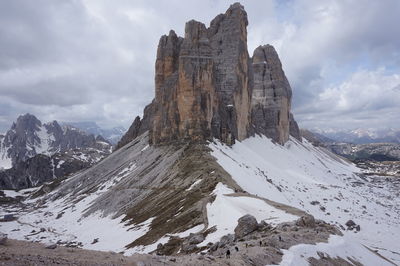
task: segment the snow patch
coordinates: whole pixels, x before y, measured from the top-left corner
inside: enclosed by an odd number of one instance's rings
[[[201,179],[196,181],[187,189],[186,190],[186,191],[190,191],[191,190],[198,184],[202,181]]]
[[[284,255],[280,264],[282,266],[309,266],[307,259],[313,257],[319,259],[317,252],[321,252],[333,258],[337,258],[339,257],[349,262],[349,264],[354,265],[348,258],[354,259],[356,261],[362,263],[362,265],[378,265],[383,266],[388,265],[393,266],[393,264],[379,257],[363,246],[345,237],[341,237],[336,235],[331,235],[329,239],[328,243],[318,243],[315,245],[302,244],[293,246],[287,250],[282,250]]]
[[[276,225],[282,222],[286,222],[296,220],[298,217],[287,213],[276,208],[268,204],[264,201],[260,199],[242,196],[227,196],[235,192],[222,183],[218,183],[213,193],[216,197],[214,202],[207,204],[207,215],[209,224],[209,228],[216,226],[217,230],[207,236],[205,240],[198,246],[204,246],[210,242],[216,243],[222,236],[233,233],[239,218],[247,214],[253,215],[259,222],[262,220],[266,220],[268,224]]]

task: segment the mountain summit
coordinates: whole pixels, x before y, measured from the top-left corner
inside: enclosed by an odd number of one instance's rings
[[[282,68],[278,55],[271,45],[259,46],[250,58],[247,49],[247,14],[242,5],[235,3],[225,12],[213,19],[208,29],[203,23],[193,20],[186,23],[184,38],[178,37],[173,30],[161,37],[158,46],[155,68],[155,100],[145,108],[144,119],[136,118],[131,128],[118,145],[120,147],[149,129],[151,144],[167,144],[179,141],[202,141],[216,138],[228,144],[232,144],[237,140],[242,140],[254,134],[263,134],[281,144],[287,141],[290,134],[300,139],[298,127],[290,112],[291,106],[292,90]]]

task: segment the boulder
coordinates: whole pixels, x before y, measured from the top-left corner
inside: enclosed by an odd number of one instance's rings
[[[358,232],[359,232],[361,228],[360,229],[360,225],[357,225],[353,220],[349,220],[344,224],[347,226],[347,230],[354,230],[354,229]]]
[[[272,228],[271,225],[270,225],[263,220],[258,224],[258,230],[263,231],[264,231],[268,230]]]
[[[3,217],[2,221],[6,222],[11,221],[17,220],[16,219],[16,217],[12,214],[5,214]]]
[[[191,233],[183,242],[181,248],[183,252],[190,252],[194,251],[197,247],[196,245],[204,241],[205,237],[200,233],[196,234]]]
[[[305,227],[315,227],[316,221],[315,223],[315,218],[311,215],[307,214],[301,217],[296,221],[296,225],[298,226]]]
[[[0,234],[0,245],[5,245],[7,241],[8,237],[7,234],[1,233]]]
[[[241,238],[253,232],[258,229],[258,224],[256,218],[253,216],[248,214],[238,219],[238,224],[234,230],[236,238]]]
[[[47,249],[56,249],[57,248],[57,244],[50,244],[45,247]]]
[[[349,220],[344,224],[348,227],[352,227],[356,226],[356,224],[353,220]]]
[[[229,235],[226,235],[222,237],[221,238],[219,242],[219,246],[218,246],[219,248],[224,247],[231,244],[235,241],[235,235],[231,234],[227,234]]]

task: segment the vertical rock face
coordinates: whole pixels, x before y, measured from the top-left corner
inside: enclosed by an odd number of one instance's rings
[[[179,37],[172,31],[160,39],[157,51],[155,85],[155,98],[151,105],[153,111],[143,118],[148,120],[144,125],[138,117],[118,146],[122,146],[146,130],[150,131],[150,142],[157,145],[183,141],[201,141],[217,138],[228,144],[232,144],[236,140],[242,140],[253,134],[263,134],[282,144],[288,140],[290,129],[296,134],[297,123],[290,116],[290,109],[292,92],[275,49],[269,45],[261,46],[256,49],[252,58],[249,57],[247,46],[247,15],[243,7],[238,3],[234,3],[226,12],[212,20],[208,28],[202,23],[193,20],[186,23],[184,38]]]
[[[290,112],[289,130],[289,134],[298,140],[301,141],[301,133],[298,125],[294,118],[293,114],[291,113]]]
[[[235,3],[227,10],[225,14],[218,15],[210,24],[209,32],[212,50],[214,64],[215,88],[218,93],[220,101],[219,112],[214,119],[215,128],[214,131],[214,136],[221,139],[226,142],[231,142],[230,139],[235,139],[242,140],[248,136],[251,90],[249,84],[249,57],[247,49],[247,27],[248,23],[247,14],[244,9],[239,3]]]
[[[183,41],[179,58],[177,93],[177,107],[179,114],[178,130],[180,139],[203,140],[211,137],[211,122],[217,100],[214,88],[213,75],[213,61],[211,51],[210,43],[205,25],[199,22],[192,20],[187,23],[185,29],[185,37]]]
[[[282,144],[288,140],[289,136],[290,110],[292,92],[288,81],[282,69],[282,66],[277,53],[271,45],[260,46],[255,50],[252,58],[252,62],[254,77],[254,85],[251,105],[252,109],[251,114],[255,132],[263,134]]]
[[[249,86],[248,69],[249,58],[247,50],[247,15],[243,8],[240,4],[233,4],[227,12],[216,17],[208,28],[202,23],[193,20],[186,23],[184,39],[177,37],[175,33],[171,31],[169,35],[161,37],[157,53],[156,70],[156,90],[154,120],[151,130],[151,141],[155,144],[161,144],[181,140],[201,141],[215,137],[229,143],[237,139],[241,140],[248,136],[251,91]]]
[[[183,39],[177,36],[174,31],[170,31],[169,36],[162,36],[159,42],[157,54],[155,75],[155,90],[154,111],[153,122],[150,126],[151,131],[150,140],[153,143],[170,142],[176,140],[178,137],[178,133],[179,113],[177,107],[178,64],[180,49]]]

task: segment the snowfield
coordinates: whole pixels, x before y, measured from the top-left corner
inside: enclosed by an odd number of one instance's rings
[[[282,250],[284,255],[280,265],[285,266],[307,266],[310,264],[304,259],[313,257],[314,258],[319,259],[317,252],[323,252],[325,256],[329,256],[332,258],[351,258],[365,265],[375,265],[386,266],[384,265],[392,266],[393,264],[382,259],[366,249],[366,248],[348,237],[342,237],[334,235],[331,235],[328,243],[319,243],[315,245],[310,245],[302,244],[291,247],[289,250]],[[347,259],[350,264],[352,262]]]
[[[204,246],[211,242],[216,242],[224,235],[233,233],[239,218],[247,213],[255,216],[258,222],[262,220],[274,225],[282,222],[295,221],[298,217],[270,205],[265,199],[291,206],[307,212],[322,220],[342,228],[343,237],[331,236],[328,243],[319,243],[315,245],[298,245],[282,251],[284,255],[281,265],[308,265],[307,258],[312,257],[318,258],[317,252],[322,252],[332,257],[352,258],[366,265],[393,265],[373,253],[374,251],[400,265],[400,243],[396,240],[400,234],[400,198],[395,194],[399,191],[383,181],[378,185],[370,180],[375,177],[364,177],[358,168],[321,148],[315,147],[304,139],[303,143],[291,138],[284,146],[274,144],[269,138],[256,136],[237,143],[230,147],[217,141],[209,143],[211,154],[241,188],[246,191],[247,195],[238,194],[226,184],[218,183],[213,192],[215,200],[206,205],[208,224],[207,228],[202,224],[180,233],[163,236],[153,244],[126,250],[125,246],[142,236],[149,230],[153,217],[138,225],[129,225],[122,222],[123,216],[115,218],[111,213],[108,217],[98,212],[88,216],[83,215],[96,199],[124,180],[136,174],[138,166],[131,161],[122,167],[96,191],[81,195],[70,202],[71,195],[48,202],[46,206],[29,211],[20,210],[17,214],[19,220],[0,224],[0,231],[8,234],[11,238],[49,243],[59,241],[81,243],[82,248],[117,252],[124,251],[126,256],[135,252],[146,253],[154,251],[159,243],[166,243],[171,235],[185,237],[192,233],[196,233],[208,228],[217,227],[199,246]],[[350,219],[360,226],[360,232],[345,230],[344,224]],[[5,195],[11,197],[22,196],[22,192],[5,191]],[[194,190],[203,180],[196,180],[185,191]],[[0,211],[0,216],[16,210],[2,207]],[[29,200],[24,203],[34,205],[36,200]],[[146,152],[147,146],[141,150]]]
[[[152,220],[152,218],[138,225],[132,226],[128,226],[122,222],[122,216],[113,219],[111,216],[103,216],[101,212],[85,217],[83,215],[92,202],[111,187],[119,182],[130,173],[135,170],[136,165],[132,164],[121,170],[113,179],[106,182],[100,190],[81,198],[76,198],[76,203],[67,201],[63,198],[48,202],[44,208],[40,208],[31,212],[20,212],[16,214],[20,218],[16,221],[0,223],[0,231],[7,233],[9,238],[22,240],[37,241],[47,243],[56,243],[56,241],[81,243],[82,248],[104,251],[113,251],[117,252],[126,251],[125,246],[146,233]],[[10,197],[23,196],[23,192],[31,192],[40,189],[40,188],[22,190],[19,192],[4,190],[5,195]],[[0,216],[14,211],[5,208],[0,208]],[[35,200],[29,200],[24,203],[35,204]],[[98,243],[93,243],[94,239],[98,239]],[[130,254],[138,250],[134,250],[129,250]],[[45,232],[37,233],[44,229]]]
[[[209,234],[203,242],[198,246],[204,246],[211,242],[215,243],[215,242],[219,241],[222,236],[233,233],[239,218],[247,214],[253,215],[258,221],[265,220],[268,224],[276,225],[282,222],[294,221],[300,217],[292,215],[268,205],[267,203],[260,199],[242,196],[238,197],[230,196],[234,191],[221,183],[218,183],[213,193],[216,197],[215,200],[207,205],[207,215],[209,224],[209,228],[216,226],[217,230],[213,233]]]
[[[359,175],[360,169],[323,149],[315,147],[304,139],[302,144],[293,138],[283,146],[274,144],[269,138],[257,136],[236,143],[231,148],[219,142],[209,143],[213,155],[221,165],[243,189],[249,193],[304,210],[317,218],[339,226],[344,226],[347,221],[351,219],[362,228],[360,232],[342,230],[346,239],[355,239],[359,243],[379,252],[380,254],[400,265],[400,244],[395,236],[400,236],[400,199],[389,186],[385,187],[375,185]],[[366,265],[377,265],[367,261]],[[334,244],[331,249],[335,249]]]

